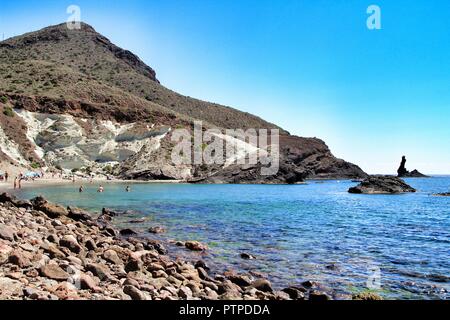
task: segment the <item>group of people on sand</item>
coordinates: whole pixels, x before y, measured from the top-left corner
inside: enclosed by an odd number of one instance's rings
[[[103,186],[104,185],[100,185],[98,189],[97,190],[98,193],[103,193],[105,190]],[[131,192],[131,187],[127,185],[125,189],[126,192]],[[79,189],[79,193],[80,193],[84,192],[84,188],[82,184]]]

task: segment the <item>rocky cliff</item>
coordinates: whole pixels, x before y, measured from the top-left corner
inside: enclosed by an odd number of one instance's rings
[[[117,47],[87,24],[82,24],[81,30],[69,30],[62,24],[0,42],[0,160],[23,166],[74,169],[87,174],[99,172],[130,179],[146,179],[183,180],[195,182],[234,183],[295,183],[307,178],[358,178],[367,176],[359,167],[334,157],[324,142],[318,139],[292,136],[284,130],[256,116],[228,107],[183,96],[163,87],[157,79],[155,71],[131,52]],[[259,162],[255,165],[237,164],[238,156],[227,158],[224,164],[218,165],[191,164],[175,165],[171,159],[171,153],[174,146],[172,135],[175,129],[185,129],[192,133],[193,121],[202,121],[205,129],[278,129],[281,134],[279,146],[280,154],[280,170],[275,174],[261,177],[260,170],[263,164]],[[261,151],[249,142],[225,134],[216,136],[218,140],[231,141],[246,150]]]

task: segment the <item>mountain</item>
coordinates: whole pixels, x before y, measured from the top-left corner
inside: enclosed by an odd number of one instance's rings
[[[70,30],[63,24],[42,29],[0,42],[0,160],[27,167],[43,167],[73,169],[86,173],[102,173],[133,179],[171,179],[205,182],[251,182],[294,183],[307,178],[354,178],[367,176],[359,167],[334,157],[324,142],[318,139],[296,137],[279,127],[256,116],[228,107],[184,96],[165,88],[157,79],[156,72],[134,54],[115,45],[88,25],[82,22],[81,30]],[[237,129],[279,129],[281,134],[280,141],[280,170],[275,176],[263,177],[259,174],[260,164],[254,166],[231,164],[225,166],[215,165],[174,165],[170,160],[170,154],[174,144],[170,139],[174,129],[185,128],[191,132],[194,120],[202,120],[204,128]]]

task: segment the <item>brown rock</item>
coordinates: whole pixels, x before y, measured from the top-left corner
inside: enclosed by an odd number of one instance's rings
[[[110,272],[109,268],[105,265],[103,264],[91,263],[86,266],[86,270],[89,271],[90,271],[101,280],[105,280],[110,278]]]
[[[71,251],[75,253],[80,253],[81,249],[82,249],[75,237],[72,235],[66,235],[59,241],[60,246],[68,248]]]
[[[112,250],[106,250],[103,254],[103,258],[107,261],[114,264],[119,265],[123,264],[122,260],[121,260],[116,251]]]
[[[207,250],[207,246],[197,241],[188,241],[186,242],[185,243],[185,247],[190,250],[195,251],[205,251]]]
[[[273,292],[273,290],[270,281],[269,281],[265,279],[257,279],[259,280],[255,280],[252,284],[253,287],[263,292]]]
[[[159,226],[156,226],[149,228],[148,232],[155,234],[160,234],[166,232],[165,228]]]
[[[14,250],[10,255],[8,261],[13,264],[19,266],[20,268],[24,268],[28,267],[32,265],[29,255],[24,252],[20,250]]]
[[[132,298],[132,300],[146,300],[146,298],[145,294],[135,287],[130,285],[125,285],[127,286],[124,286],[123,292]]]
[[[14,241],[14,237],[15,233],[13,229],[12,228],[2,224],[0,224],[0,238],[6,240],[10,241]]]
[[[70,275],[57,265],[55,264],[47,264],[49,265],[45,265],[40,268],[40,272],[41,276],[47,277],[47,278],[59,281],[64,281],[68,279]]]

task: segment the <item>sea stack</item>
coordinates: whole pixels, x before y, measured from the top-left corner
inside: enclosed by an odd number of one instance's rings
[[[429,177],[421,173],[416,169],[410,172],[406,169],[406,161],[407,161],[405,156],[403,156],[401,162],[400,166],[397,171],[398,175],[399,178],[406,177],[417,177],[415,178],[424,177]]]

